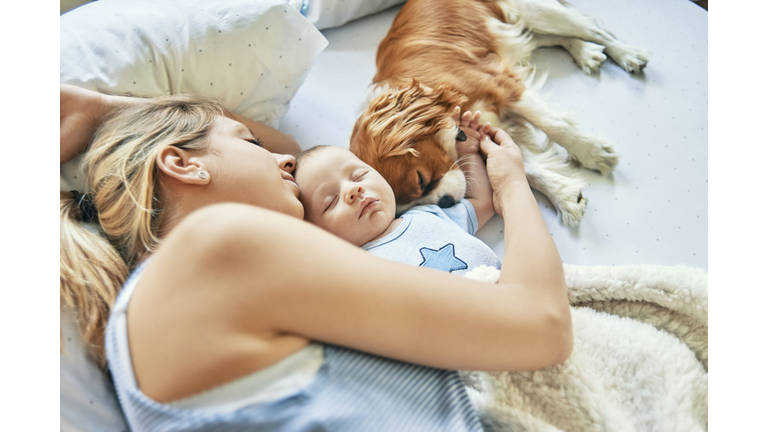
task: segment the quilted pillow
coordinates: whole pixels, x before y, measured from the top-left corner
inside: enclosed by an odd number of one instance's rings
[[[288,108],[289,102],[304,80],[314,59],[328,44],[327,40],[301,13],[303,1],[265,0],[168,0],[160,2],[153,0],[101,0],[83,6],[61,16],[60,81],[107,93],[152,97],[168,94],[188,93],[218,98],[230,111],[275,127]]]

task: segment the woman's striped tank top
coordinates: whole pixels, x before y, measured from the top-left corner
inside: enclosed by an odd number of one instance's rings
[[[136,385],[130,358],[125,321],[125,312],[137,280],[147,262],[134,271],[121,292],[112,311],[106,333],[106,348],[109,365],[121,404],[129,424],[134,431],[404,431],[482,431],[478,416],[456,371],[437,369],[389,359],[337,346],[327,345],[323,347],[323,362],[312,381],[292,394],[269,401],[249,404],[230,412],[212,412],[204,410],[188,409],[156,402],[146,397]]]

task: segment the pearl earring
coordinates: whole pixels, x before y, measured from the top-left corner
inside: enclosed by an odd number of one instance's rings
[[[199,173],[198,171],[198,175],[201,179],[205,179],[208,178],[208,173],[205,171],[200,171]]]

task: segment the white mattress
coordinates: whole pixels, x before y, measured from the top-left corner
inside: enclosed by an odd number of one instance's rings
[[[584,171],[589,183],[583,194],[589,199],[586,215],[578,228],[570,229],[562,225],[548,200],[543,195],[535,193],[543,215],[565,263],[589,265],[615,265],[638,263],[671,265],[683,264],[707,269],[707,194],[708,188],[707,155],[707,11],[687,0],[571,0],[572,4],[581,11],[599,16],[607,27],[622,41],[648,49],[653,55],[644,73],[638,76],[630,75],[608,59],[599,76],[586,76],[562,48],[542,48],[533,55],[537,70],[549,70],[550,107],[573,113],[583,129],[610,139],[622,157],[616,171],[607,177]],[[375,55],[378,44],[383,39],[400,7],[395,8],[322,32],[331,43],[318,58],[304,84],[295,97],[279,129],[294,136],[304,149],[321,143],[346,146],[365,90],[375,73]],[[503,257],[502,220],[496,216],[477,235]]]

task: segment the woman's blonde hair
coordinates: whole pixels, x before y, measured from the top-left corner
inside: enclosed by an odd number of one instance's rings
[[[132,268],[154,251],[160,242],[159,217],[163,211],[156,159],[162,149],[171,146],[192,150],[205,149],[208,144],[208,134],[218,116],[223,116],[225,111],[217,101],[188,96],[170,96],[149,100],[145,103],[121,109],[104,122],[95,134],[91,145],[83,159],[88,184],[92,190],[91,200],[98,214],[96,228],[83,225],[82,198],[71,192],[60,192],[61,243],[60,248],[60,300],[75,309],[84,340],[90,353],[100,366],[106,366],[103,338],[109,312],[121,287]]]

